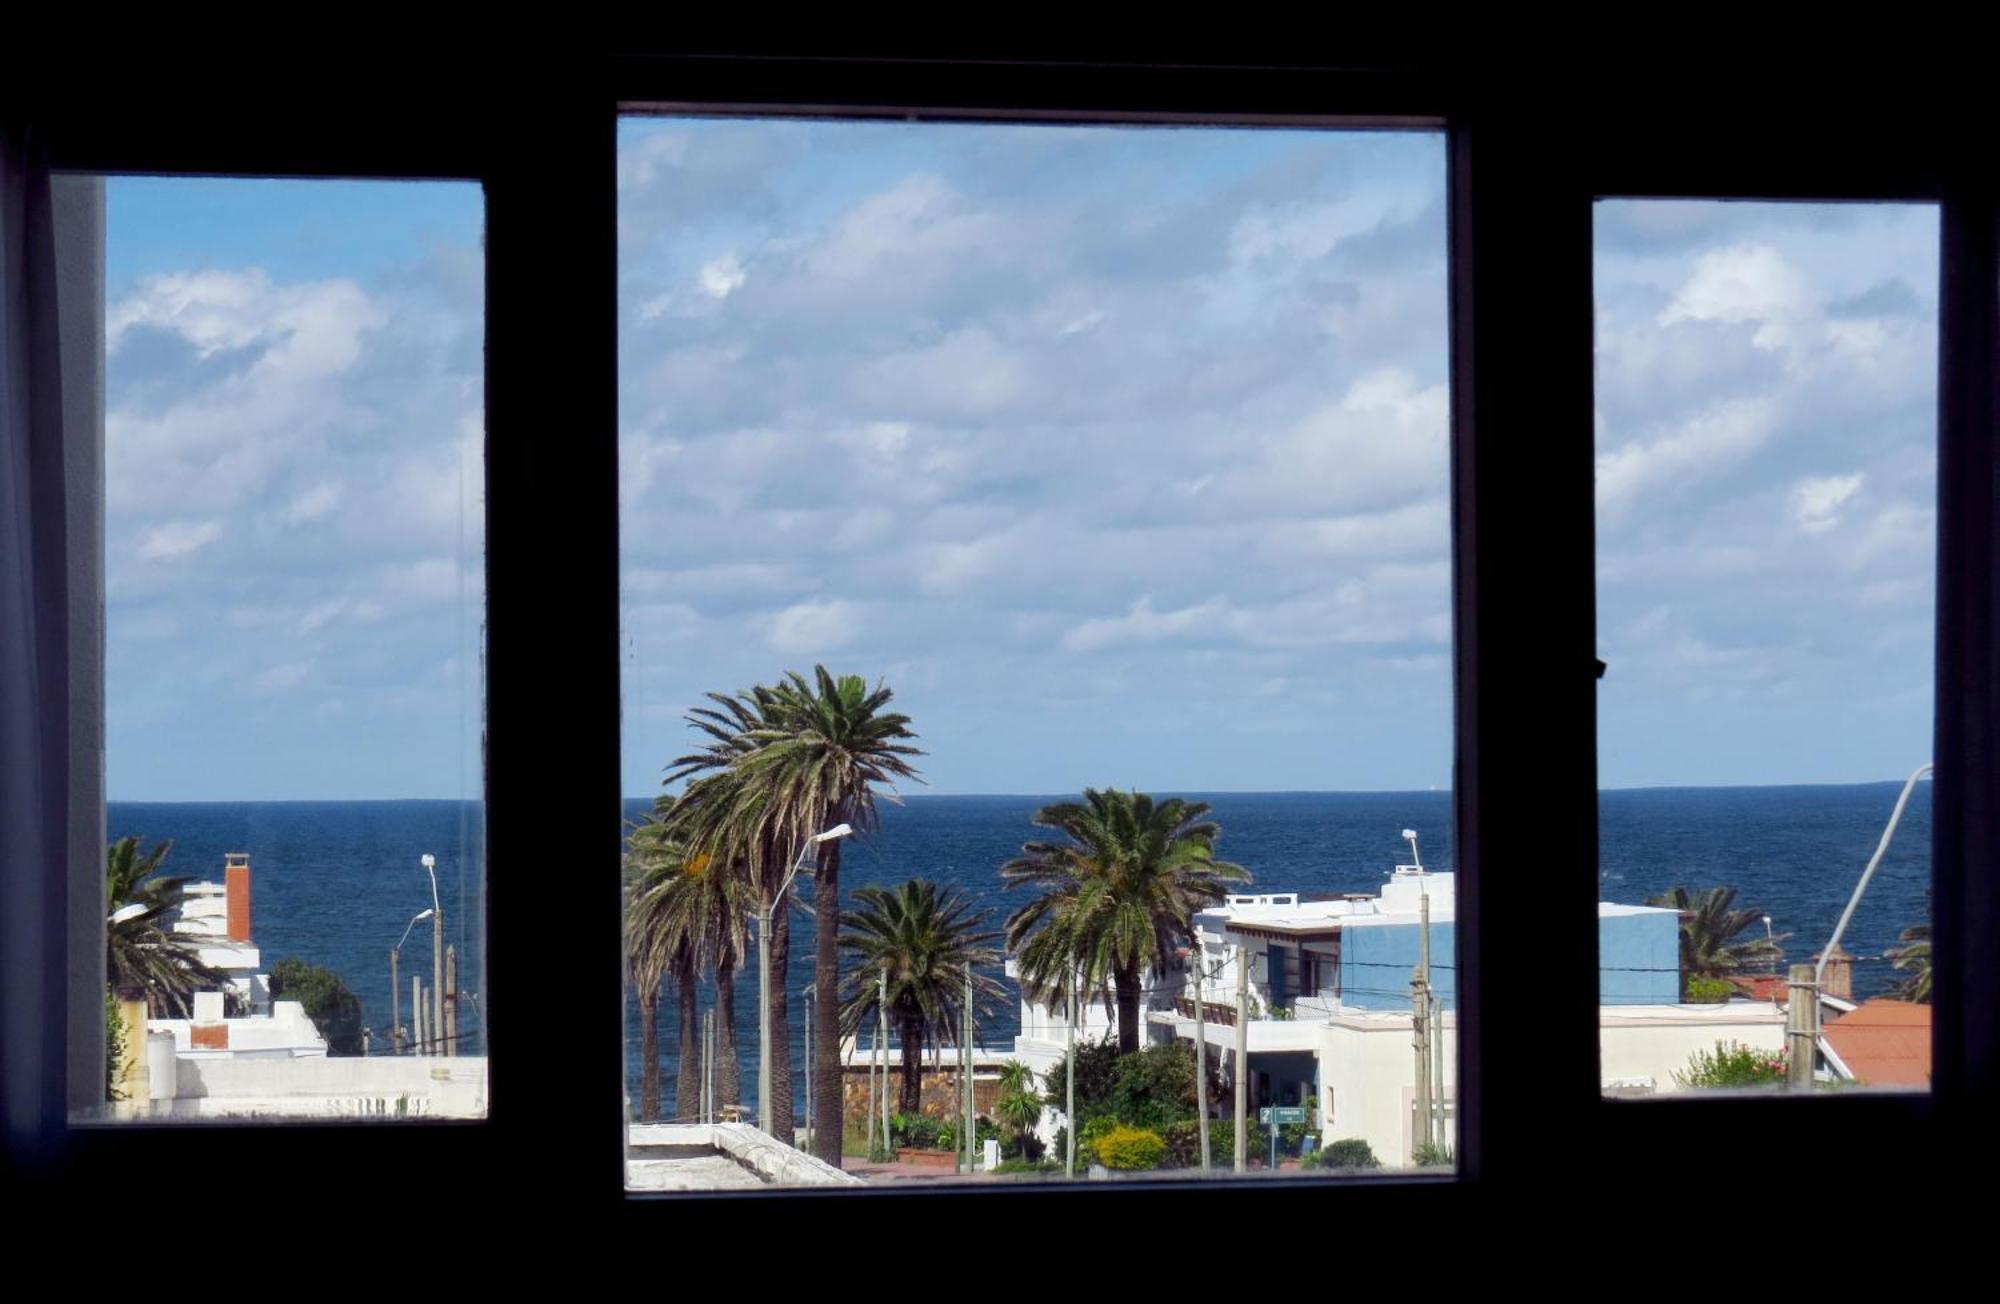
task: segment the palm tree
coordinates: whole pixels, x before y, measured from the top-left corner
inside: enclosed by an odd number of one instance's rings
[[[1044,893],[1014,912],[1006,922],[1006,944],[1019,958],[1023,983],[1034,1000],[1050,1002],[1060,999],[1072,974],[1088,989],[1110,983],[1116,990],[1120,1054],[1138,1051],[1142,974],[1161,975],[1178,948],[1192,943],[1194,913],[1223,899],[1230,884],[1250,881],[1245,868],[1213,858],[1220,825],[1204,819],[1209,804],[1174,798],[1156,804],[1150,795],[1134,792],[1085,789],[1084,803],[1061,803],[1038,810],[1032,822],[1066,834],[1065,842],[1032,842],[1000,869],[1007,886],[1039,886]]]
[[[672,836],[672,822],[654,813],[635,829],[630,843],[637,868],[628,897],[626,943],[641,1001],[642,1042],[648,1039],[650,1009],[663,978],[671,976],[679,990],[680,1029],[676,1116],[685,1118],[698,1108],[701,1063],[694,1042],[698,1002],[697,985],[704,972],[715,975],[717,1024],[716,1089],[718,1101],[733,1101],[740,1093],[740,1075],[734,1031],[733,986],[748,942],[745,921],[752,897],[747,883],[707,852],[692,852]],[[651,1105],[657,1110],[656,1046],[642,1048],[651,1082]],[[646,1078],[642,1076],[642,1114],[647,1108]]]
[[[796,849],[778,843],[766,812],[733,767],[739,759],[779,734],[777,722],[781,707],[778,692],[763,685],[735,694],[707,693],[714,706],[693,708],[685,719],[708,739],[702,747],[669,763],[664,781],[669,786],[684,779],[689,781],[680,797],[670,803],[662,818],[674,837],[740,872],[751,886],[759,908],[771,909],[770,952],[773,981],[770,994],[771,1080],[759,1087],[769,1095],[782,1139],[789,1141],[794,1120],[787,989],[784,979],[790,960],[790,910],[773,908]],[[683,1015],[684,1037],[691,1038],[691,1013]]]
[[[765,723],[752,733],[752,745],[735,756],[730,770],[741,785],[734,804],[759,844],[789,850],[805,847],[813,835],[843,822],[865,832],[876,824],[876,786],[891,787],[895,779],[918,777],[908,758],[922,753],[902,740],[914,737],[907,715],[883,710],[894,694],[884,685],[870,691],[860,675],[833,677],[824,666],[816,666],[812,682],[794,672],[760,701]],[[814,899],[816,917],[814,998],[817,1025],[827,1030],[840,1026],[839,947],[839,872],[842,843],[836,839],[817,844]],[[844,1108],[839,1038],[828,1035],[815,1043],[813,1140],[818,1158],[839,1166]]]
[[[187,877],[161,877],[162,865],[172,846],[171,839],[156,844],[149,853],[139,851],[140,838],[130,835],[110,845],[107,856],[107,972],[112,988],[137,988],[144,991],[150,1016],[184,1018],[192,1016],[192,994],[201,990],[227,990],[227,974],[202,962],[196,949],[173,934],[167,915],[179,907]]]
[[[1925,923],[1906,927],[1899,935],[1900,946],[1892,948],[1886,953],[1896,968],[1911,975],[1894,986],[1893,994],[1899,999],[1916,1003],[1930,1003],[1932,990],[1932,925]]]
[[[1739,889],[1719,886],[1696,895],[1686,887],[1675,887],[1671,891],[1648,898],[1647,905],[1675,909],[1680,915],[1679,954],[1680,979],[1683,999],[1691,977],[1725,978],[1744,967],[1746,962],[1760,960],[1774,962],[1783,953],[1777,943],[1790,935],[1766,936],[1739,943],[1735,938],[1762,918],[1763,912],[1756,908],[1731,909]]]
[[[998,962],[998,952],[985,945],[998,935],[980,930],[985,919],[959,891],[914,878],[895,890],[866,885],[853,894],[857,907],[842,914],[842,947],[855,962],[842,978],[841,1027],[844,1034],[870,1025],[884,1005],[901,1043],[902,1071],[900,1113],[917,1113],[921,1106],[922,1055],[926,1042],[957,1044],[961,1034],[967,966],[973,969],[974,1015],[1007,997],[1003,985],[977,969]]]
[[[999,1120],[1013,1132],[1017,1149],[1026,1154],[1026,1140],[1040,1119],[1044,1104],[1033,1068],[1020,1060],[1008,1059],[1001,1067],[996,1113]]]

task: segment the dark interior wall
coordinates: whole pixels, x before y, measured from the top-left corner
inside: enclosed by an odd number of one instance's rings
[[[675,1257],[759,1227],[811,1248],[790,1269],[849,1276],[861,1231],[938,1269],[961,1221],[1074,1243],[1062,1229],[1158,1228],[1175,1218],[1266,1227],[1337,1215],[1348,1237],[1422,1224],[1490,1250],[1612,1227],[1595,1196],[1612,1182],[1625,1192],[1614,1225],[1672,1236],[1717,1206],[1835,1183],[1867,1217],[1924,1209],[1928,1231],[1977,1214],[1936,1203],[1946,1175],[1993,1161],[1994,976],[1953,964],[1992,936],[1992,647],[1994,223],[1985,60],[1941,36],[1819,54],[1795,42],[1737,42],[1727,61],[1632,43],[1594,52],[1571,31],[1536,40],[1516,31],[1436,53],[1428,39],[1006,40],[929,48],[845,38],[630,55],[553,40],[499,46],[323,50],[307,40],[250,59],[63,56],[0,88],[0,112],[32,122],[62,165],[78,169],[480,178],[489,201],[489,834],[493,1119],[474,1127],[244,1129],[68,1135],[34,1168],[9,1168],[40,1213],[114,1228],[125,1191],[172,1173],[225,1172],[252,1203],[308,1195],[363,1281],[401,1260],[411,1209],[384,1196],[384,1174],[435,1174],[437,1236],[458,1281],[537,1253],[633,1255],[674,1283],[697,1280]],[[1454,214],[1460,854],[1467,1181],[1317,1190],[1088,1190],[733,1202],[627,1202],[620,1191],[618,966],[614,879],[576,880],[577,917],[605,930],[565,986],[542,982],[534,901],[549,864],[618,856],[576,830],[610,829],[617,800],[614,114],[620,99],[869,110],[935,104],[982,112],[1419,116],[1449,121],[1462,205]],[[1948,198],[1939,708],[1939,1086],[1934,1099],[1605,1105],[1596,1100],[1589,202],[1597,194]],[[1555,906],[1481,894],[1477,869],[1534,850]],[[147,1214],[165,1229],[191,1216],[185,1176]],[[1542,1021],[1531,1035],[1501,1002],[1531,991]],[[560,1026],[565,1054],[539,1051]]]

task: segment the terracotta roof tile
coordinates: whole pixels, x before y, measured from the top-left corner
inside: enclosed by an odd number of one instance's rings
[[[1876,997],[1862,1004],[1854,1011],[1824,1026],[1823,1038],[1859,1082],[1871,1085],[1928,1088],[1931,1074],[1931,1006]]]

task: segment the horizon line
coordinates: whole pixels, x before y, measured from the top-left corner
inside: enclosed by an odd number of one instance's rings
[[[176,798],[106,797],[106,804],[165,805],[388,804],[425,802],[483,804],[483,797],[451,796],[402,796],[398,797],[182,797]],[[1451,787],[1358,789],[1342,788],[1222,788],[1151,785],[1137,790],[1155,794],[1211,796],[1372,795],[1430,796],[1451,794]],[[1857,787],[1901,784],[1906,779],[1893,777],[1883,779],[1749,783],[1665,783],[1599,786],[1598,792],[1699,791]],[[1080,795],[1081,789],[1032,791],[934,791],[900,792],[886,799],[886,804],[937,798],[1042,798]],[[625,804],[657,800],[657,795],[624,795],[619,800]]]

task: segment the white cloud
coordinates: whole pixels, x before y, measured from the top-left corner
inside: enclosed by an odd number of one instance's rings
[[[343,486],[335,479],[321,482],[294,498],[286,508],[284,515],[288,523],[301,524],[322,518],[338,507],[343,497]]]
[[[861,611],[856,604],[841,600],[801,602],[781,610],[769,619],[767,638],[772,649],[787,655],[814,656],[844,647],[852,643],[861,632]]]
[[[137,547],[138,556],[147,560],[166,561],[186,557],[206,547],[222,537],[225,529],[219,520],[170,522],[148,530],[142,537]]]
[[[1769,396],[1759,396],[1723,401],[1685,417],[1656,438],[1635,440],[1596,456],[1596,499],[1599,511],[1615,517],[1644,495],[1661,488],[1697,481],[1728,469],[1770,438],[1777,425],[1777,410]]]
[[[746,282],[747,275],[741,262],[733,255],[723,255],[704,264],[700,270],[699,279],[702,290],[710,297],[717,300],[725,299]]]
[[[1858,472],[1849,475],[1808,478],[1797,483],[1791,491],[1789,499],[1793,520],[1809,534],[1824,533],[1839,524],[1839,509],[1850,500],[1863,484],[1864,475]]]
[[[1815,303],[1811,283],[1771,245],[1754,244],[1715,249],[1700,256],[1691,275],[1657,319],[1662,328],[1682,322],[1760,323],[1752,342],[1763,350],[1781,347],[1790,340],[1797,322],[1811,311]]]
[[[1223,633],[1238,620],[1239,616],[1225,599],[1215,598],[1202,603],[1169,611],[1157,611],[1149,595],[1135,601],[1125,616],[1088,620],[1066,632],[1061,644],[1070,651],[1086,652],[1135,643],[1149,643],[1192,636]]]

